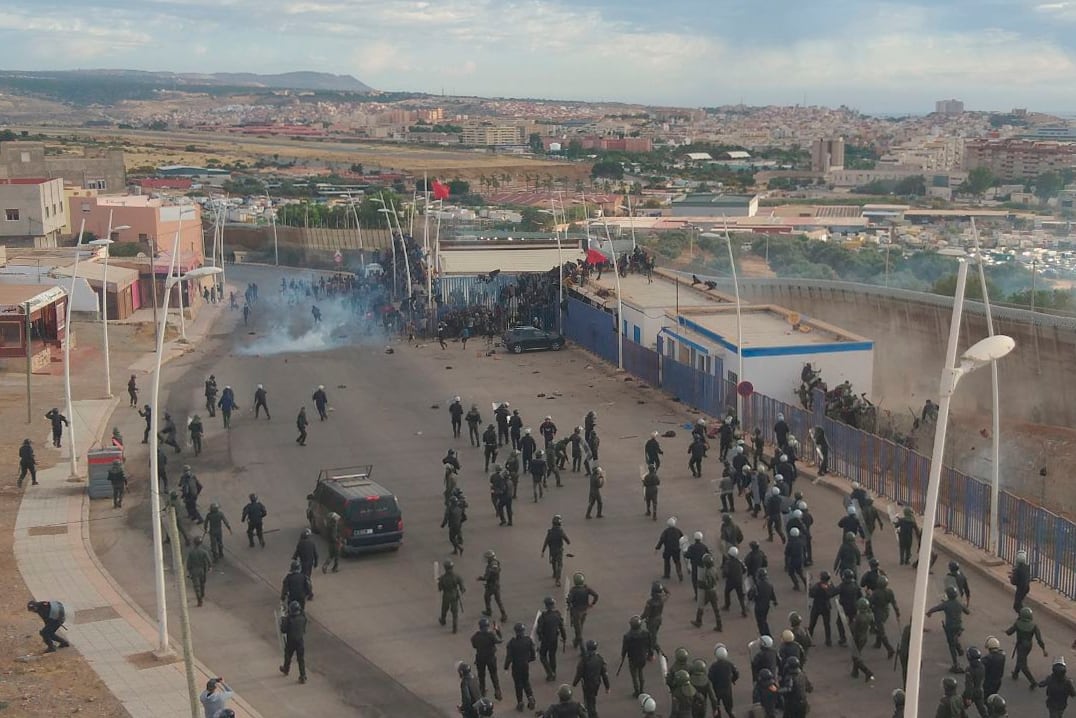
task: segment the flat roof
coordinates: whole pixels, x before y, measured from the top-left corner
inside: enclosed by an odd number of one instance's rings
[[[834,327],[802,318],[797,313],[770,305],[741,307],[744,356],[751,356],[753,350],[762,350],[786,347],[830,347],[836,344],[848,345],[847,349],[873,349],[873,342],[862,337],[839,330]],[[737,323],[735,308],[726,306],[703,309],[681,309],[674,332],[686,330],[702,338],[736,351]]]
[[[692,287],[689,279],[680,279],[679,291],[674,280],[655,271],[652,284],[642,275],[631,273],[619,279],[623,301],[640,309],[654,308],[695,307],[713,306],[722,303],[734,303],[734,298],[718,291],[707,291],[703,285]],[[607,307],[615,303],[616,278],[615,272],[606,271],[599,282],[593,273],[584,288],[591,297],[595,295],[594,288],[600,287],[611,292],[611,299],[605,299]]]
[[[0,185],[38,185],[53,181],[48,178],[4,178],[0,180]]]
[[[67,294],[60,288],[52,285],[32,284],[16,284],[0,283],[0,313],[12,313],[18,311],[16,308],[29,302],[33,310],[52,303],[61,298]]]
[[[464,275],[484,274],[496,270],[512,274],[517,273],[546,272],[557,267],[559,262],[574,262],[585,257],[578,246],[564,247],[560,250],[555,247],[548,247],[543,244],[537,246],[529,247],[522,245],[513,247],[489,248],[442,249],[437,255],[441,271],[447,274]]]

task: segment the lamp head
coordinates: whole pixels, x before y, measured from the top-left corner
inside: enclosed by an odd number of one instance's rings
[[[1012,351],[1015,347],[1015,342],[1011,337],[1004,335],[996,335],[981,340],[970,347],[961,356],[961,360],[979,365],[1002,358]]]

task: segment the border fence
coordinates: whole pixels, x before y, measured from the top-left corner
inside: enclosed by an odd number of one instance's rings
[[[859,483],[874,493],[910,507],[922,515],[930,468],[929,456],[830,418],[824,414],[824,395],[815,396],[812,412],[756,393],[744,402],[743,428],[748,432],[759,426],[768,442],[774,443],[773,426],[781,413],[809,459],[816,453],[809,429],[818,425],[824,429],[830,448],[830,466],[833,471]],[[1076,599],[1076,523],[1042,507],[1002,490],[999,505],[1000,534],[999,557],[1012,564],[1019,549],[1027,551],[1033,577],[1069,598]],[[624,369],[656,388],[662,389],[690,408],[711,416],[723,416],[736,406],[735,386],[724,378],[724,368],[718,361],[715,373],[707,373],[660,353],[623,337]],[[938,524],[946,531],[982,549],[988,549],[990,532],[990,484],[945,466],[939,494]],[[564,336],[594,354],[615,365],[618,359],[618,339],[615,315],[572,297],[563,311]]]

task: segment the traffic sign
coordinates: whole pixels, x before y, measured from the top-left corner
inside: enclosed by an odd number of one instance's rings
[[[746,380],[739,383],[736,388],[738,395],[744,398],[748,398],[754,393],[753,384]]]
[[[334,263],[338,265],[342,264],[343,260],[343,256],[341,252],[337,250],[334,255]]]

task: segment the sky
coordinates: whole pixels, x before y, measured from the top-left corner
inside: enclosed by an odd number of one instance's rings
[[[295,0],[5,0],[0,19],[0,70],[118,68],[191,72],[278,72],[312,70],[351,75],[378,89],[500,97],[532,97],[625,102],[695,107],[737,103],[843,105],[873,113],[931,112],[935,99],[962,98],[969,109],[1000,110],[1022,107],[1043,111],[1076,112],[1076,0],[907,0],[899,3],[857,0]]]

